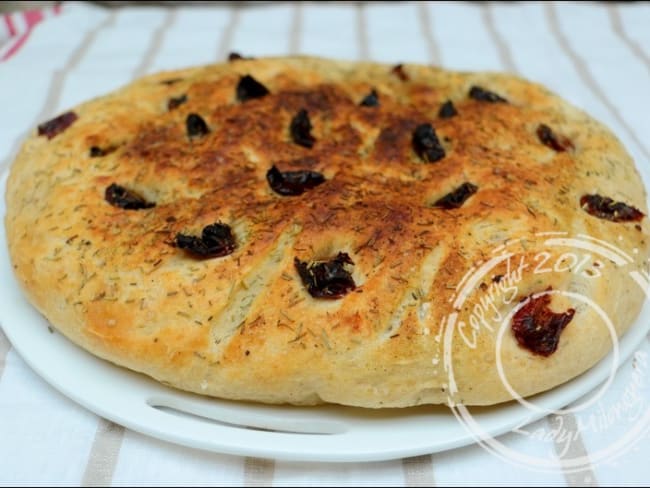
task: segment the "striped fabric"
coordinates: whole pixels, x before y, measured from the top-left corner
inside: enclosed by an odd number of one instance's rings
[[[9,166],[27,129],[74,104],[116,88],[141,75],[155,71],[223,60],[231,49],[253,56],[306,53],[348,59],[434,63],[450,69],[508,71],[543,83],[612,127],[647,176],[650,169],[650,7],[647,3],[621,4],[543,3],[490,4],[453,3],[345,4],[339,2],[325,5],[318,3],[198,7],[170,10],[138,7],[124,10],[105,10],[80,3],[64,4],[62,14],[17,14],[3,18],[5,33],[14,36],[0,45],[0,92],[3,96],[0,124],[0,170]],[[563,418],[548,417],[526,429],[537,435],[551,435],[561,422],[571,436],[556,441],[551,451],[559,469],[547,473],[511,464],[476,445],[437,454],[384,462],[350,464],[282,462],[209,453],[173,445],[132,432],[95,416],[49,387],[28,368],[0,331],[0,484],[130,485],[154,484],[271,486],[275,485],[411,486],[464,484],[495,485],[536,484],[553,485],[644,484],[650,479],[650,438],[646,435],[622,457],[599,463],[588,463],[573,471],[562,467],[562,460],[582,454],[592,455],[614,441],[621,429],[628,429],[632,412],[612,421],[613,426],[602,432],[580,428],[590,411],[582,411]],[[642,369],[643,358],[650,358],[650,341],[643,341],[635,360],[625,364],[603,401],[614,405],[623,396],[625,382]],[[532,454],[539,446],[533,439],[512,432],[499,438],[507,447]],[[641,392],[646,402],[650,397],[647,381]],[[42,17],[52,17],[31,30]]]
[[[3,14],[0,24],[0,62],[4,62],[16,54],[29,37],[33,28],[42,21],[50,17],[57,15],[61,12],[61,5],[58,4],[50,8],[41,10],[28,10],[19,12]]]

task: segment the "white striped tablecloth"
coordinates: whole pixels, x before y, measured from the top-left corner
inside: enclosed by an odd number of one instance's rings
[[[509,71],[542,83],[610,126],[634,157],[642,171],[650,172],[650,5],[646,3],[620,4],[562,3],[333,3],[288,3],[239,7],[232,4],[171,9],[144,7],[108,10],[78,3],[63,4],[62,13],[39,24],[16,48],[16,36],[0,44],[0,170],[9,165],[28,129],[68,107],[118,87],[145,73],[223,60],[231,49],[249,55],[311,54],[346,59],[431,63],[452,69]],[[555,472],[539,472],[507,463],[475,445],[437,454],[393,461],[355,464],[283,462],[210,453],[177,446],[138,434],[97,417],[56,392],[28,368],[0,331],[0,484],[132,485],[137,484],[244,485],[392,485],[407,486],[468,484],[493,485],[537,484],[552,485],[647,484],[650,479],[650,438],[643,438],[622,457],[598,464],[588,463],[579,473],[561,469],[562,458],[600,450],[616,437],[616,429],[600,434],[578,430],[581,412],[563,419],[572,433],[570,442],[556,444],[555,452],[560,468]],[[625,364],[604,401],[619,401],[624,381],[639,367],[631,361]],[[500,440],[513,449],[529,449],[526,439],[509,433]],[[549,433],[556,427],[556,419],[548,417],[533,426],[536,432]],[[650,354],[649,340],[639,346],[640,358]],[[641,392],[647,402],[650,394],[647,386]]]

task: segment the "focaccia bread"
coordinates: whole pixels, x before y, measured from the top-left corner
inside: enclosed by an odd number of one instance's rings
[[[497,356],[513,390],[524,396],[553,388],[590,368],[611,349],[611,335],[592,306],[571,298],[578,293],[597,304],[621,335],[631,325],[643,301],[642,289],[629,277],[630,266],[642,268],[649,254],[646,193],[632,160],[611,131],[540,86],[506,74],[449,72],[429,66],[356,63],[303,57],[252,59],[231,56],[231,62],[148,76],[103,97],[87,102],[39,126],[23,145],[8,177],[6,226],[13,268],[30,301],[60,332],[91,353],[181,389],[221,398],[306,405],[327,402],[366,407],[398,407],[455,401],[471,405],[495,404],[512,398],[497,367]],[[544,235],[583,236],[611,243],[633,257],[629,267],[620,266],[577,247],[550,246]],[[502,248],[513,254],[474,280],[461,305],[457,298],[465,279]],[[503,329],[487,322],[486,315],[507,319]]]

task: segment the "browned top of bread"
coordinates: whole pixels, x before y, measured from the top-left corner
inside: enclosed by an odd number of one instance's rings
[[[435,365],[442,356],[441,325],[453,310],[449,301],[465,273],[507,240],[522,239],[515,252],[529,258],[542,248],[536,233],[551,231],[589,234],[603,239],[620,234],[619,246],[640,249],[639,262],[647,257],[647,219],[631,210],[647,213],[644,189],[632,160],[609,130],[538,85],[505,74],[448,72],[428,66],[352,63],[311,58],[251,59],[154,75],[72,109],[73,115],[43,127],[26,141],[12,169],[8,185],[6,226],[14,269],[31,301],[63,334],[95,354],[179,388],[226,398],[305,404],[328,402],[374,407],[446,402],[448,373]],[[589,312],[578,310],[561,336],[558,350],[546,356],[523,348],[512,333],[505,334],[505,361],[511,381],[524,395],[547,389],[586,370],[608,350],[608,331],[588,326]],[[471,404],[489,404],[509,399],[494,368],[496,333],[485,329],[474,348],[455,342],[453,358],[459,400]],[[643,298],[612,268],[609,291],[604,284],[584,281],[588,294],[618,319],[617,330],[623,333],[637,313]],[[316,262],[328,261],[339,278],[337,298],[312,296],[307,288]],[[548,288],[565,289],[576,284],[575,276],[525,277],[518,289],[519,299]],[[231,235],[216,254],[200,237],[203,228],[219,222]],[[596,213],[599,201],[584,201],[585,195],[599,195],[624,204],[618,218]],[[571,305],[554,298],[552,309],[562,311]],[[335,260],[339,253],[345,253],[353,264]],[[459,314],[470,313],[476,294]]]

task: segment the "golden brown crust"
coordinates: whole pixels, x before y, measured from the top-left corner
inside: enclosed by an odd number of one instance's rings
[[[617,223],[595,218],[579,207],[580,196],[595,193],[628,203],[647,214],[645,192],[633,162],[610,131],[539,86],[507,75],[452,73],[425,66],[404,65],[409,81],[403,81],[382,64],[337,62],[310,57],[247,60],[148,76],[118,91],[74,108],[79,120],[50,140],[35,134],[26,141],[12,169],[8,185],[6,227],[15,271],[31,301],[67,337],[95,354],[179,388],[219,397],[277,403],[310,404],[328,402],[369,407],[400,406],[445,402],[448,398],[449,371],[435,366],[444,356],[441,325],[453,310],[449,302],[464,274],[507,240],[524,239],[514,247],[516,256],[532,259],[545,247],[537,232],[563,231],[606,239],[621,235],[616,244],[629,251],[636,247],[638,264],[648,256],[648,221]],[[592,311],[583,308],[563,332],[558,350],[546,359],[521,348],[510,333],[504,334],[503,361],[510,381],[525,396],[558,385],[589,368],[609,350],[609,331],[594,324]],[[541,278],[529,273],[517,286],[518,299],[547,289],[582,289],[611,316],[620,335],[630,326],[640,307],[643,295],[622,270],[610,266],[606,280],[595,281],[569,272]],[[475,348],[455,339],[451,356],[459,400],[469,404],[490,404],[510,399],[495,370],[495,332],[485,329],[477,336]],[[357,290],[338,300],[319,300],[309,296],[294,267],[294,257],[307,261],[329,258],[346,251],[352,259]],[[171,245],[177,233],[198,234],[203,227],[218,220],[231,226],[238,242],[233,255],[199,261]],[[281,170],[320,171],[328,181],[297,197],[283,197],[270,190],[265,174],[274,163]],[[423,122],[433,124],[447,155],[437,163],[424,164],[412,148],[412,131]],[[113,182],[129,187],[157,206],[137,211],[115,208],[104,200],[104,189]],[[290,120],[301,109],[308,110],[316,142],[311,150],[290,141]],[[433,209],[433,203],[466,181],[479,189],[460,209]],[[235,96],[237,81],[249,73],[271,90],[269,96],[240,103]],[[569,138],[575,149],[560,153],[540,143],[536,130],[541,122]],[[205,137],[188,139],[184,120],[190,112],[202,115],[211,130]],[[503,95],[510,103],[485,103],[467,97],[474,84]],[[451,118],[438,118],[439,106],[450,98],[460,114]],[[379,93],[380,107],[358,106],[373,87]],[[480,298],[477,291],[458,312],[462,321]],[[187,94],[187,102],[168,111],[168,99]],[[90,146],[113,149],[102,157],[89,157]],[[572,305],[554,297],[554,310]]]

